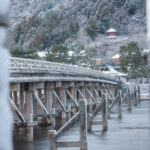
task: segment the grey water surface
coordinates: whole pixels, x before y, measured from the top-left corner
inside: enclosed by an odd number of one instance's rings
[[[144,101],[146,102],[142,102],[136,107],[132,107],[132,111],[130,112],[125,108],[123,108],[123,118],[119,120],[115,114],[111,115],[111,117],[108,121],[108,131],[104,133],[100,131],[102,129],[100,125],[96,126],[93,126],[93,129],[91,133],[88,133],[88,150],[150,150],[150,118],[149,111],[150,106],[148,101]],[[25,131],[21,128],[19,129],[15,129],[14,134],[14,150],[49,150],[48,128],[44,127],[36,127],[34,130],[34,141],[30,143],[26,142],[25,143],[26,135]],[[78,123],[71,128],[62,136],[60,137],[59,141],[75,140],[79,140],[79,132]],[[79,150],[79,148],[58,148],[61,150]],[[98,114],[96,118],[96,119],[100,119],[100,114]]]

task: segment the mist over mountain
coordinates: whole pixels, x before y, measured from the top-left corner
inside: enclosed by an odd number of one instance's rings
[[[145,0],[43,0],[13,0],[11,5],[10,14],[10,27],[9,31],[8,44],[10,48],[18,47],[22,47],[25,49],[36,49],[40,51],[50,49],[52,45],[61,43],[66,45],[71,50],[80,49],[84,49],[88,47],[93,47],[97,49],[99,53],[99,57],[111,56],[117,52],[121,43],[126,43],[133,40],[138,42],[142,45],[144,41],[146,29],[145,4]],[[106,31],[111,27],[115,28],[118,32],[118,37],[122,42],[118,40],[111,42],[106,36]]]

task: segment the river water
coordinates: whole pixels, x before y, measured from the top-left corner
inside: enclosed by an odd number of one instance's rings
[[[108,120],[108,130],[104,135],[101,131],[101,126],[94,126],[93,128],[93,132],[89,133],[88,134],[87,140],[88,144],[88,150],[100,150],[98,149],[105,150],[150,150],[150,117],[149,113],[150,107],[149,102],[141,102],[137,107],[133,107],[132,111],[128,112],[126,108],[123,108],[123,117],[122,119],[118,119],[115,115],[111,115],[111,119]],[[26,142],[26,133],[24,129],[23,128],[19,128],[14,130],[14,150],[49,150],[49,145],[48,132],[49,128],[43,127],[35,127],[34,130],[34,141],[30,143]],[[76,131],[80,128],[76,126],[68,130],[72,130],[67,132],[59,139],[60,141],[65,140],[75,140],[79,138],[79,132]],[[61,150],[79,150],[79,148],[61,148]]]
[[[37,127],[34,127],[34,138],[33,142],[27,142],[27,136],[25,128],[21,127],[17,127],[15,129],[14,127],[13,136],[14,142],[13,140],[14,146],[14,150],[47,150],[49,149],[49,145],[48,130],[52,129],[51,128],[51,127],[42,126],[44,127],[35,126]],[[58,116],[56,119],[56,130],[57,130],[64,124],[64,120],[63,122]]]
[[[26,132],[24,128],[15,129],[14,132],[14,150],[48,150],[49,148],[48,132],[49,128],[43,127],[35,127],[34,130],[34,141],[30,143],[28,142],[26,142],[27,137],[26,136]]]

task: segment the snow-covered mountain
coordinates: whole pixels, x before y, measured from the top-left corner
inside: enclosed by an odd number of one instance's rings
[[[43,18],[44,16],[44,15],[47,11],[48,10],[54,7],[59,3],[63,2],[63,0],[13,0],[11,1],[10,12],[10,24],[12,25],[16,24],[21,21],[21,19],[25,17],[26,18],[32,17],[33,16],[37,14],[38,13],[43,13]]]
[[[126,36],[127,40],[122,40],[126,42],[132,40],[142,41],[146,30],[145,21],[145,0],[12,0],[10,12],[10,16],[11,24],[9,31],[9,35],[8,44],[10,48],[17,47],[23,47],[24,49],[33,48],[40,50],[38,51],[49,49],[53,44],[64,43],[71,49],[81,49],[93,44],[99,52],[99,56],[108,53],[105,51],[110,51],[116,53],[120,44],[119,42],[113,42],[116,44],[110,44],[110,40],[106,38],[105,34],[107,29],[112,27],[118,30],[119,37]],[[108,47],[107,45],[111,45],[113,47]],[[116,43],[118,43],[119,45],[117,48]],[[139,38],[141,35],[141,39]]]

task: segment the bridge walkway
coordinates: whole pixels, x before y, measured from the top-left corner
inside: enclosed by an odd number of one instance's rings
[[[146,102],[141,102],[137,107],[133,107],[132,111],[130,112],[124,108],[123,109],[123,117],[122,119],[118,119],[115,115],[115,113],[108,121],[108,131],[104,133],[101,132],[101,126],[93,126],[93,130],[90,134],[89,132],[87,138],[88,146],[88,150],[139,150],[149,150],[150,148],[150,121],[150,117],[149,113],[150,109],[150,105],[148,101],[144,101]],[[74,141],[79,139],[79,133],[78,129],[77,124],[70,128],[63,136],[62,135],[58,141],[65,141],[70,140]],[[57,149],[64,150],[79,150],[79,148],[59,148]],[[101,115],[97,115],[97,117],[99,116]]]

